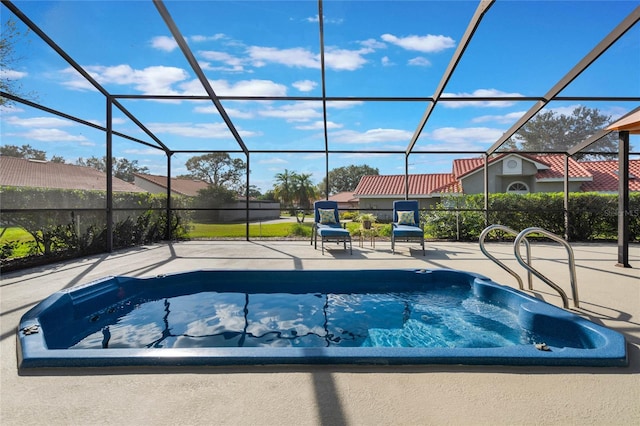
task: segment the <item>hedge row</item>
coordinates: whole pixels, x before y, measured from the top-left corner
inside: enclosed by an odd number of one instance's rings
[[[102,191],[89,191],[54,189],[10,187],[1,187],[0,192],[3,208],[1,226],[17,226],[23,228],[34,238],[35,242],[30,243],[29,254],[35,257],[67,258],[96,253],[105,252],[107,246],[106,193]],[[173,238],[186,238],[188,219],[184,212],[173,212],[169,225],[164,210],[167,201],[165,194],[136,193],[113,193],[114,208],[130,210],[118,210],[113,212],[113,248],[121,248],[150,243],[164,239],[170,226]],[[7,243],[0,248],[0,254],[3,259],[10,257],[18,247],[18,243]],[[175,207],[183,207],[187,201],[181,197],[172,198],[172,202]]]
[[[564,193],[509,194],[489,194],[489,206],[487,217],[489,224],[500,224],[517,231],[530,227],[540,227],[558,235],[565,235]],[[570,241],[617,240],[618,218],[618,194],[582,193],[571,193],[569,197],[569,223],[568,236]],[[477,240],[480,234],[485,227],[484,198],[481,193],[458,197],[451,197],[438,204],[435,209],[423,212],[426,233],[435,239],[456,239],[459,232],[460,240]],[[630,241],[640,241],[640,193],[630,193],[629,225]],[[457,205],[457,212],[448,206]]]

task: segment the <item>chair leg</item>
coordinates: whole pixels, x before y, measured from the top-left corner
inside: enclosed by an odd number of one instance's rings
[[[393,233],[392,234],[391,242],[392,254],[395,254],[395,239]]]

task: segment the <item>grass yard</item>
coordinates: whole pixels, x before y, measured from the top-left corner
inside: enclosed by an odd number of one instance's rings
[[[265,224],[253,223],[249,225],[249,237],[269,237],[274,238],[281,237],[300,236],[311,237],[312,222],[305,222],[301,224],[294,222],[284,222],[282,223],[273,223]],[[191,238],[243,238],[246,234],[246,223],[228,224],[213,224],[191,223],[188,235]]]
[[[31,235],[21,228],[17,227],[9,227],[5,228],[0,228],[0,247],[10,243],[15,243],[16,247],[11,252],[10,257],[18,258],[27,256],[29,254],[31,247],[31,243],[35,244],[35,241]]]

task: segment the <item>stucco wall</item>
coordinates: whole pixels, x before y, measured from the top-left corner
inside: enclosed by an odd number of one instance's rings
[[[250,201],[249,206],[250,209],[261,209],[259,210],[250,210],[249,215],[250,221],[263,220],[269,220],[278,219],[280,216],[280,202],[272,202]],[[235,222],[244,221],[246,218],[246,201],[238,201],[224,206],[221,208],[238,209],[244,209],[242,210],[221,210],[219,213],[220,220],[224,222]]]
[[[149,181],[145,179],[142,179],[134,175],[134,184],[150,193],[156,194],[157,193],[166,193],[166,188]]]

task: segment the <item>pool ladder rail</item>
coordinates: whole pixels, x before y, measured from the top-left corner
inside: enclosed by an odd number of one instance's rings
[[[523,282],[520,276],[514,271],[488,252],[485,247],[485,237],[492,231],[499,230],[516,236],[514,243],[514,255],[519,264],[528,271],[528,289],[533,291],[532,279],[532,275],[536,275],[540,279],[559,293],[565,309],[569,309],[569,303],[568,298],[564,290],[555,283],[532,266],[531,265],[531,251],[529,242],[525,236],[532,234],[541,234],[563,245],[567,251],[571,286],[573,299],[575,308],[579,308],[579,301],[575,265],[575,259],[573,251],[569,243],[562,238],[542,228],[534,227],[527,228],[518,233],[512,229],[502,225],[495,224],[489,226],[482,231],[479,238],[480,250],[491,260],[514,277],[517,281],[520,289],[524,290]],[[523,259],[520,250],[523,242],[526,248],[526,261]]]

